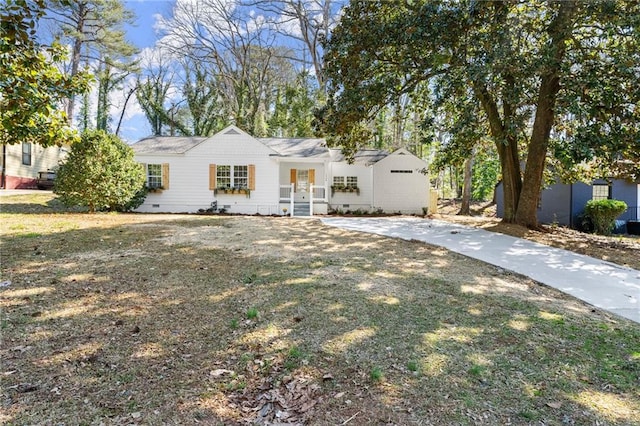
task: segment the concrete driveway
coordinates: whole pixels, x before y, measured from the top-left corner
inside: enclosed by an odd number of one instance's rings
[[[636,322],[640,323],[640,271],[568,251],[497,233],[436,220],[406,217],[356,218],[331,217],[321,219],[324,224],[345,229],[371,233],[408,240],[418,240],[444,248],[529,277],[537,281],[580,299],[592,305]]]

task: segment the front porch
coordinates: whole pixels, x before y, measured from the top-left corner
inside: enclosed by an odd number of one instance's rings
[[[296,187],[295,182],[287,185],[280,185],[280,192],[279,196],[280,210],[291,217],[298,216],[312,216],[316,214],[328,214],[328,193],[326,185],[319,185],[309,184],[308,191],[300,191],[301,193],[296,194]]]

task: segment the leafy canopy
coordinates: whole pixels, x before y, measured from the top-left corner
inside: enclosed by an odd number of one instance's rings
[[[66,114],[61,108],[62,101],[75,94],[87,90],[89,78],[87,74],[81,73],[73,78],[65,77],[54,64],[63,60],[65,55],[63,47],[55,43],[51,46],[43,46],[37,42],[35,36],[38,20],[43,14],[44,0],[8,0],[0,12],[0,109],[2,113],[0,121],[0,141],[5,144],[15,144],[25,142],[37,143],[43,146],[59,145],[71,142],[77,138],[76,132],[68,126]]]
[[[325,57],[329,91],[327,107],[319,113],[319,124],[330,137],[328,141],[351,152],[369,141],[373,119],[380,110],[405,94],[432,93],[435,122],[446,127],[452,147],[463,154],[482,139],[483,131],[490,135],[500,159],[505,195],[505,220],[533,227],[537,226],[536,211],[547,155],[557,146],[566,165],[598,157],[609,164],[617,158],[640,152],[638,126],[639,81],[640,5],[637,1],[611,0],[588,2],[573,0],[541,0],[528,2],[417,0],[409,2],[395,1],[355,1],[350,4],[328,42]],[[524,160],[527,164],[523,172],[520,165]]]

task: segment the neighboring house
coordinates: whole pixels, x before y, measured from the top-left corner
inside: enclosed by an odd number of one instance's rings
[[[272,215],[293,214],[297,215],[326,214],[330,209],[413,213],[422,213],[429,201],[429,184],[425,162],[404,149],[389,153],[378,150],[361,150],[355,156],[353,164],[348,164],[338,150],[327,148],[324,139],[255,138],[234,126],[230,126],[211,137],[174,137],[156,136],[143,139],[131,146],[135,153],[136,160],[144,164],[147,172],[147,185],[151,190],[144,203],[137,210],[143,212],[196,212],[214,207],[232,213]]]
[[[537,216],[539,222],[549,224],[554,223],[576,229],[582,229],[582,217],[587,201],[594,199],[614,199],[624,201],[628,207],[627,211],[618,217],[618,222],[616,232],[626,232],[624,225],[629,221],[637,221],[640,217],[640,182],[634,182],[618,179],[609,181],[601,180],[594,180],[591,185],[580,182],[571,184],[557,183],[551,185],[542,191],[539,203]],[[504,208],[502,182],[496,188],[497,216],[503,218]]]
[[[2,144],[2,150],[0,176],[0,186],[5,189],[13,189],[36,188],[36,183],[39,172],[44,172],[56,169],[60,161],[66,156],[67,148],[55,146],[46,148],[36,144],[28,143],[21,144],[7,145]]]

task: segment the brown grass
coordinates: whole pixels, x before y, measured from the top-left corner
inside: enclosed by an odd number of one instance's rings
[[[15,203],[32,206],[25,215],[2,199],[2,282],[11,282],[0,289],[2,346],[0,351],[2,400],[0,420],[7,424],[233,424],[431,424],[570,424],[631,425],[640,417],[640,326],[597,310],[535,282],[426,244],[339,230],[323,226],[319,221],[282,218],[160,215],[64,214],[49,201],[34,209],[32,201]]]

